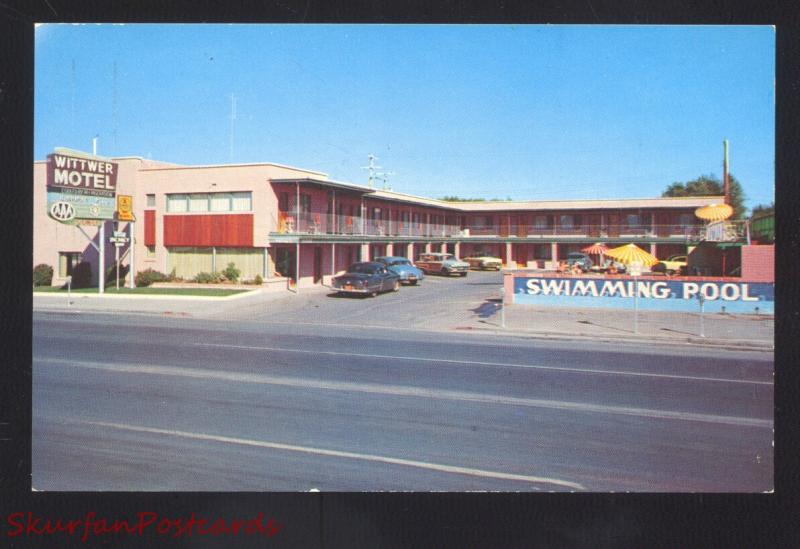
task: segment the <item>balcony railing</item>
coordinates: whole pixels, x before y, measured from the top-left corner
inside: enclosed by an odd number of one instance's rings
[[[277,220],[273,220],[274,232],[282,234],[318,234],[414,237],[438,238],[443,237],[457,237],[462,238],[494,236],[501,237],[518,237],[541,238],[557,236],[588,239],[599,238],[653,238],[657,237],[680,238],[687,240],[700,240],[707,237],[705,225],[655,225],[651,226],[605,225],[556,226],[516,225],[469,225],[462,228],[458,225],[426,223],[397,220],[382,220],[366,219],[359,216],[333,215],[318,213],[302,213],[298,215],[293,212],[279,213]]]

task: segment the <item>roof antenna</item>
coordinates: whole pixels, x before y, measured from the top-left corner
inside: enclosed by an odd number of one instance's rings
[[[231,97],[231,104],[230,127],[230,162],[233,163],[234,145],[234,122],[236,118],[236,97],[232,92]]]
[[[375,178],[381,180],[383,183],[383,190],[387,190],[391,191],[391,187],[388,182],[389,176],[395,175],[395,172],[380,172],[375,174]]]
[[[373,188],[373,180],[376,179],[376,175],[377,175],[375,170],[381,169],[381,167],[374,165],[374,161],[379,158],[371,154],[368,155],[369,162],[368,166],[361,167],[361,169],[367,169],[369,172],[368,180],[368,184],[369,188]]]

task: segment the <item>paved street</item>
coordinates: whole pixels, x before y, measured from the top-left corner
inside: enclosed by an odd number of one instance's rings
[[[174,490],[337,491],[358,490],[667,491],[764,491],[772,489],[773,366],[771,353],[642,344],[528,340],[492,334],[406,330],[438,324],[435,316],[419,322],[401,309],[403,303],[433,299],[421,286],[371,299],[343,299],[312,292],[256,304],[239,303],[201,318],[91,313],[33,312],[33,486],[41,490]],[[486,282],[495,274],[471,275],[466,280],[426,278],[427,289]]]

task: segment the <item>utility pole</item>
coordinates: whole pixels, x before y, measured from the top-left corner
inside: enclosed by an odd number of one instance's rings
[[[395,172],[380,172],[375,174],[375,178],[381,180],[383,183],[383,190],[391,190],[391,186],[389,186],[388,181],[388,177],[395,175]]]
[[[230,128],[230,162],[233,163],[234,147],[234,122],[236,118],[236,97],[232,92],[231,97],[231,105]]]
[[[724,198],[724,202],[730,205],[731,201],[730,196],[730,192],[729,175],[728,171],[729,167],[728,148],[728,140],[723,140],[724,150],[723,182]]]

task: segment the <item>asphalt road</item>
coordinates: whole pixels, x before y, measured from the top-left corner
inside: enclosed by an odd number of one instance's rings
[[[40,490],[110,490],[355,491],[396,490],[431,491],[769,491],[773,485],[773,368],[771,354],[763,353],[524,340],[473,334],[447,334],[385,327],[368,328],[358,323],[276,323],[108,314],[33,313],[33,486]],[[375,306],[391,294],[370,300],[323,299],[322,307]]]

